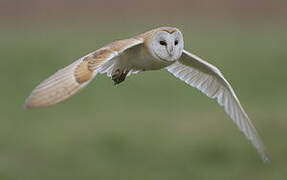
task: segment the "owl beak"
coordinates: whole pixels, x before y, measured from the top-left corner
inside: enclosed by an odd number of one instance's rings
[[[168,48],[167,46],[167,51],[170,57],[172,57],[173,56],[174,48],[173,46],[169,46]]]

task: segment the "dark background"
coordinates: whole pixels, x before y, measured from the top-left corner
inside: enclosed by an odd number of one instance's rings
[[[286,157],[287,145],[285,138],[287,136],[286,93],[287,89],[286,78],[287,53],[286,49],[287,31],[286,21],[287,13],[287,1],[203,0],[154,1],[150,0],[140,1],[127,0],[101,1],[28,0],[24,1],[0,0],[0,79],[1,83],[0,114],[0,179],[10,180],[81,179],[153,180],[196,179],[273,179],[285,179],[287,175]],[[272,164],[264,164],[250,144],[216,103],[195,89],[188,86],[164,70],[138,74],[130,77],[123,83],[115,87],[110,79],[104,76],[99,76],[86,88],[76,96],[63,103],[50,108],[26,110],[22,108],[25,99],[35,86],[58,69],[70,63],[74,60],[115,40],[127,38],[160,26],[176,26],[184,33],[186,49],[202,57],[220,68],[231,83],[273,157]]]

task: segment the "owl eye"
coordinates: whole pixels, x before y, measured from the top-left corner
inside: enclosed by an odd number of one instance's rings
[[[167,43],[164,41],[159,41],[160,45],[165,46],[167,46]]]
[[[177,45],[178,44],[178,40],[175,40],[174,44]]]

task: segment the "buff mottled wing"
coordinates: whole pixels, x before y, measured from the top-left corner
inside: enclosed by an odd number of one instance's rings
[[[30,96],[26,99],[25,107],[29,108],[40,107],[44,107],[53,105],[65,100],[73,95],[88,84],[99,73],[106,73],[111,74],[113,66],[121,53],[143,42],[137,39],[126,39],[128,40],[117,41],[90,54],[81,58],[65,68],[61,69],[44,81],[37,86],[32,92]]]
[[[76,61],[70,65],[58,71],[47,79],[38,85],[33,91],[26,101],[26,107],[29,108],[40,107],[44,107],[52,105],[60,102],[68,98],[73,95],[90,82],[96,74],[95,72],[90,70],[88,65],[90,61],[89,55],[88,57],[82,58]]]

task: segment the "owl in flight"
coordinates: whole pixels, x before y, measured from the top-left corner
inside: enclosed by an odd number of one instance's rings
[[[251,142],[261,156],[264,161],[269,161],[269,157],[265,147],[257,133],[255,128],[240,103],[233,89],[218,68],[210,64],[199,57],[185,50],[184,49],[184,42],[182,33],[177,28],[171,27],[162,27],[144,33],[128,39],[113,42],[79,59],[66,67],[61,69],[37,86],[27,99],[25,104],[27,108],[42,107],[50,106],[60,102],[72,96],[92,81],[96,75],[105,73],[117,84],[123,82],[127,76],[140,72],[151,70],[158,70],[164,68],[172,74],[189,85],[196,88],[211,98],[216,100],[223,107],[225,111],[244,134]]]

